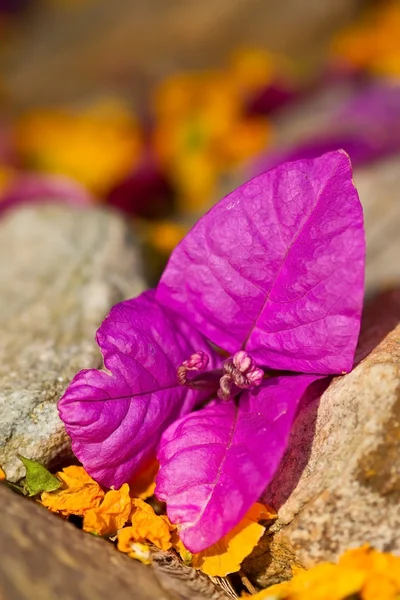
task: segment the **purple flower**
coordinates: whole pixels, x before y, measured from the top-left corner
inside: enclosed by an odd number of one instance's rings
[[[160,463],[156,492],[159,499],[166,501],[169,518],[179,526],[182,540],[191,552],[199,552],[224,536],[257,500],[273,476],[283,456],[296,411],[315,380],[351,370],[359,331],[363,294],[365,250],[362,210],[351,177],[349,156],[339,150],[315,159],[289,163],[256,177],[220,201],[195,226],[173,252],[157,289],[114,307],[97,333],[107,371],[83,370],[73,380],[59,404],[60,414],[72,439],[73,450],[93,477],[108,486],[119,486],[132,477],[157,450]]]
[[[395,83],[370,83],[356,91],[353,95],[338,106],[326,125],[325,130],[317,132],[287,148],[274,150],[256,159],[251,166],[251,174],[257,174],[285,162],[317,157],[324,153],[331,152],[343,148],[350,156],[353,166],[362,166],[396,153],[400,152],[400,86]]]

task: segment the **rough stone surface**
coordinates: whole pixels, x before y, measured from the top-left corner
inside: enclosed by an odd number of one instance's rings
[[[400,155],[390,158],[356,170],[354,178],[364,210],[367,239],[367,259],[366,282],[368,293],[375,292],[383,287],[399,285],[400,279]]]
[[[56,403],[71,378],[79,369],[100,366],[101,360],[94,339],[96,329],[112,305],[125,298],[138,294],[143,288],[137,247],[129,237],[128,228],[119,217],[100,209],[81,210],[53,205],[15,211],[0,222],[0,322],[1,334],[0,357],[0,463],[5,468],[9,479],[15,480],[23,475],[23,468],[16,456],[17,452],[47,464],[63,452],[68,452],[68,440],[57,414]]]
[[[320,561],[336,559],[345,549],[368,542],[381,550],[400,553],[400,289],[385,292],[367,306],[357,356],[359,363],[349,375],[335,378],[321,397],[308,402],[300,412],[291,435],[289,447],[278,473],[265,495],[266,501],[278,509],[278,521],[246,564],[246,569],[259,584],[266,585],[289,577],[291,563],[309,567]]]
[[[77,530],[74,526],[53,515],[33,501],[29,501],[8,490],[5,485],[0,484],[0,546],[2,550],[0,565],[0,599],[5,600],[106,600],[113,598],[120,600],[167,600],[171,597],[158,586],[152,570],[120,553],[108,542]]]

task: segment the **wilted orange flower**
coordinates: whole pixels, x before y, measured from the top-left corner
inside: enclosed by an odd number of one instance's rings
[[[349,550],[339,559],[338,564],[328,563],[322,563],[307,571],[296,570],[293,579],[287,582],[273,586],[251,597],[254,600],[267,600],[271,598],[285,600],[345,600],[349,597],[356,594],[362,600],[398,600],[400,593],[400,557],[396,557],[390,554],[379,552],[366,545],[357,549]]]
[[[164,551],[168,550],[172,547],[171,540],[171,533],[173,529],[166,517],[156,515],[152,507],[140,499],[133,499],[133,511],[131,515],[131,525],[122,529],[118,534],[118,549],[122,552],[126,553],[131,557],[140,560],[146,564],[151,563],[149,544],[153,545]]]
[[[336,37],[333,43],[333,55],[345,60],[355,67],[386,75],[400,76],[400,4],[397,0],[389,3],[383,3],[372,11],[360,22],[348,28]]]
[[[168,254],[168,256],[185,235],[188,228],[179,223],[165,220],[165,221],[152,222],[148,228],[146,239],[152,247],[164,255]],[[153,490],[154,491],[155,484],[154,483]]]
[[[191,565],[195,568],[200,569],[209,576],[218,576],[223,577],[231,573],[239,571],[241,563],[252,551],[265,531],[265,527],[259,524],[259,520],[263,520],[276,518],[276,514],[274,510],[256,502],[251,508],[237,526],[228,534],[217,543],[206,550],[200,553],[193,555]]]
[[[268,599],[270,596],[289,600],[343,600],[359,591],[364,582],[364,577],[363,573],[349,569],[338,570],[335,564],[323,563],[308,571],[299,570],[290,582],[279,584],[270,588],[256,596],[257,600],[263,598]]]
[[[86,511],[84,515],[83,528],[85,531],[104,536],[108,536],[116,534],[118,530],[124,526],[128,520],[132,509],[132,501],[129,491],[129,485],[125,483],[119,490],[111,490],[107,492],[101,504],[97,507]]]
[[[372,548],[368,544],[356,549],[347,551],[339,560],[338,565],[338,569],[349,568],[354,570],[358,569],[364,573],[366,578],[364,585],[361,591],[362,600],[393,600],[400,595],[400,557],[392,555],[389,553],[382,553]]]
[[[282,60],[264,50],[255,48],[244,48],[235,52],[232,57],[231,64],[231,68],[233,72],[233,76],[239,88],[246,92],[252,92],[268,85],[276,75],[277,70],[281,71],[280,67]]]
[[[177,159],[171,167],[171,178],[178,192],[178,201],[179,207],[182,212],[191,213],[202,210],[205,207],[211,205],[217,185],[219,173],[218,165],[205,153],[199,152],[197,153],[188,153]]]
[[[107,101],[92,106],[84,110],[45,110],[32,112],[21,119],[16,128],[16,144],[19,152],[28,167],[49,173],[65,174],[81,182],[94,192],[101,195],[130,172],[138,160],[141,150],[141,142],[137,125],[129,110],[118,102]]]
[[[137,541],[142,542],[148,541],[162,550],[167,550],[171,548],[171,533],[174,529],[166,516],[160,516],[156,515],[152,507],[140,499],[133,499],[133,510],[131,516],[131,524]]]
[[[57,512],[65,516],[73,514],[82,516],[87,510],[98,507],[103,499],[105,494],[101,487],[87,474],[83,467],[77,466],[70,466],[55,474],[63,483],[62,489],[52,492],[44,492],[41,496],[41,503],[53,512]]]
[[[4,481],[6,478],[6,474],[4,470],[0,467],[0,481]]]
[[[154,105],[156,123],[153,139],[154,149],[159,161],[168,172],[176,190],[180,211],[191,213],[202,210],[213,203],[220,176],[238,163],[251,157],[264,149],[270,138],[270,126],[265,118],[254,119],[246,116],[246,97],[258,87],[268,84],[271,74],[271,57],[255,51],[248,51],[235,58],[231,67],[223,71],[215,70],[174,76],[163,82],[155,92]]]
[[[192,110],[200,90],[199,77],[193,73],[182,73],[173,75],[163,80],[156,89],[153,98],[153,109],[157,119],[166,121],[178,118]]]
[[[272,134],[272,130],[270,124],[265,118],[259,117],[253,117],[238,121],[233,127],[229,135],[224,141],[223,147],[221,149],[221,153],[225,158],[227,165],[235,165],[252,157],[266,149],[267,145],[271,138]]]

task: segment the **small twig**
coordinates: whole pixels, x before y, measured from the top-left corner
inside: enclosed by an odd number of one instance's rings
[[[243,571],[244,570],[240,570],[239,573],[242,583],[250,594],[252,594],[252,595],[257,593],[257,590],[252,584],[246,575]]]

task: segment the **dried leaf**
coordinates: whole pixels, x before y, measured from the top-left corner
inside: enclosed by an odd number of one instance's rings
[[[132,500],[129,493],[129,485],[124,483],[119,490],[112,490],[107,492],[100,506],[89,510],[84,514],[83,529],[88,532],[94,533],[98,535],[109,536],[114,534],[125,525],[129,518],[132,508]]]
[[[26,473],[24,485],[24,489],[27,495],[34,496],[40,493],[54,491],[61,487],[61,483],[59,479],[53,475],[39,463],[31,460],[21,455],[18,455],[26,470]]]
[[[63,485],[62,489],[51,493],[43,493],[41,497],[42,504],[52,511],[57,512],[65,516],[72,515],[83,515],[87,510],[98,507],[105,494],[101,487],[87,474],[83,467],[77,466],[70,466],[57,473],[57,476],[61,481]]]

